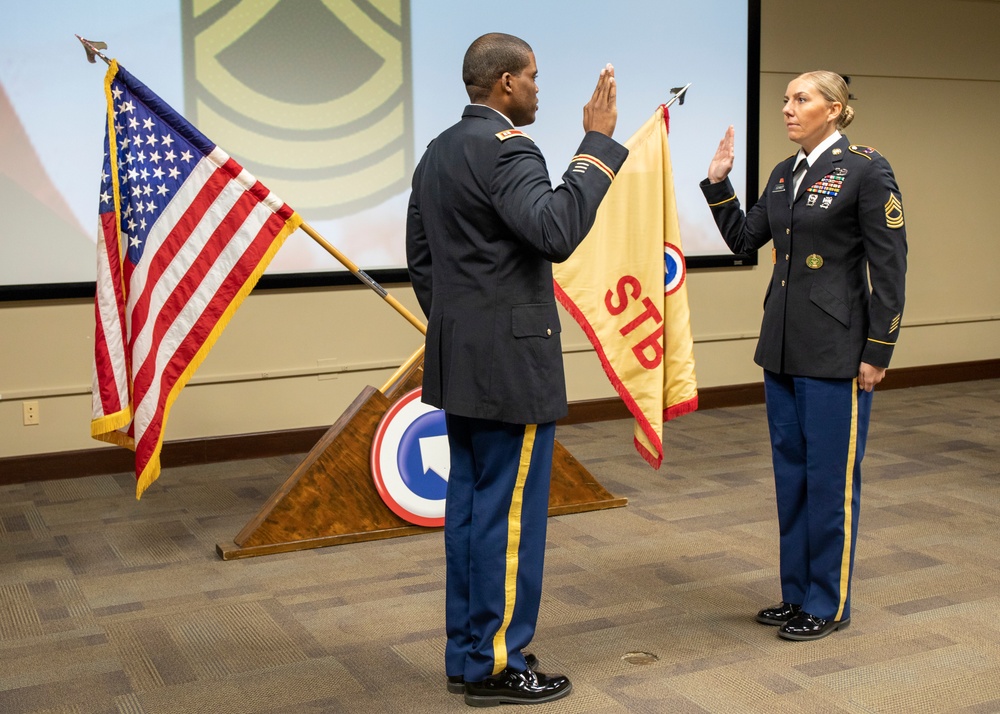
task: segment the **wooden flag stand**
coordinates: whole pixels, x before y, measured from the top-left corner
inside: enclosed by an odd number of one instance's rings
[[[342,544],[425,533],[440,529],[413,525],[399,517],[385,505],[375,486],[369,461],[374,435],[383,415],[397,400],[422,384],[422,348],[407,360],[381,390],[367,386],[307,455],[282,486],[275,491],[257,514],[234,539],[233,544],[217,544],[217,550],[223,561]],[[614,497],[557,441],[554,450],[549,506],[549,516],[626,506],[627,499]],[[421,332],[426,334],[426,326],[382,287],[304,221],[300,228]]]
[[[274,492],[256,516],[248,522],[231,544],[217,544],[217,551],[223,560],[229,560],[329,546],[433,532],[440,529],[412,525],[392,512],[381,499],[373,480],[370,463],[372,441],[383,414],[402,396],[421,385],[423,355],[418,352],[382,390],[367,386],[308,454],[282,486]],[[613,497],[557,440],[554,451],[549,506],[549,516],[626,506],[627,499]]]

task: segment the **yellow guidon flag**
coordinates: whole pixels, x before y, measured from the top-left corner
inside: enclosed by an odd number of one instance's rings
[[[663,460],[662,430],[664,421],[696,410],[698,402],[685,268],[674,190],[668,139],[669,114],[663,105],[625,144],[630,154],[602,203],[590,234],[566,262],[553,266],[557,299],[582,327],[597,352],[608,377],[635,419],[634,441],[637,451],[656,469]]]

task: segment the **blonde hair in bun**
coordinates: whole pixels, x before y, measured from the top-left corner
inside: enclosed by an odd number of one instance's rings
[[[853,121],[855,114],[853,107],[848,106],[849,93],[846,82],[841,75],[834,72],[821,70],[803,73],[800,78],[810,81],[819,92],[830,103],[838,102],[843,106],[837,121],[837,129],[844,129]]]
[[[855,111],[853,107],[849,106],[845,106],[842,111],[837,123],[838,129],[846,128],[854,119]]]

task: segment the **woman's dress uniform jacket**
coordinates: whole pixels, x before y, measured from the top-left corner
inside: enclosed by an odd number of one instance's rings
[[[809,168],[791,202],[794,155],[775,167],[758,201],[744,217],[729,179],[712,185],[705,179],[701,186],[724,239],[735,253],[754,251],[773,240],[773,274],[764,299],[764,316],[754,361],[770,372],[817,378],[855,378],[861,362],[887,368],[898,336],[903,307],[907,247],[900,192],[889,163],[873,148],[851,144],[843,136]]]

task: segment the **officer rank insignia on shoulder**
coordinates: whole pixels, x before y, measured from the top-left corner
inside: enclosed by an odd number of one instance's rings
[[[848,150],[853,153],[864,157],[870,160],[874,157],[880,156],[879,152],[872,147],[861,145],[850,145]]]
[[[889,198],[885,205],[886,227],[894,229],[902,228],[904,224],[903,211],[900,199],[890,192]]]
[[[520,136],[532,141],[531,137],[522,131],[517,129],[508,129],[496,133],[495,136],[502,142],[514,137]]]

